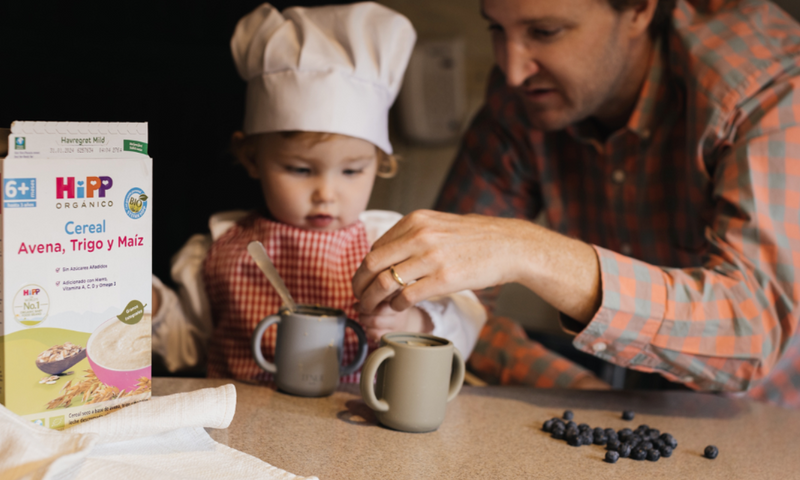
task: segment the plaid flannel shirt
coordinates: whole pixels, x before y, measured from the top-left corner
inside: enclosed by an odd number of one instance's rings
[[[649,73],[628,124],[603,141],[585,121],[556,132],[535,131],[529,123],[519,98],[496,68],[490,79],[486,102],[469,129],[437,203],[437,210],[531,219],[543,211],[551,229],[588,242],[596,249],[601,270],[602,306],[587,326],[576,328],[575,347],[621,366],[656,373],[698,389],[718,391],[748,391],[748,395],[788,406],[800,407],[800,334],[796,335],[800,306],[800,93],[800,25],[773,4],[760,0],[690,3],[680,0],[670,29],[655,43]],[[544,357],[530,360],[541,372],[548,369]]]

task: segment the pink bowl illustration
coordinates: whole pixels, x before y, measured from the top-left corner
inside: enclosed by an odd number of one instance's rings
[[[141,325],[128,325],[120,322],[115,316],[104,322],[94,331],[87,342],[86,357],[97,378],[106,385],[116,387],[121,391],[129,392],[135,390],[141,377],[151,378],[150,345],[149,330],[146,339],[145,347],[142,334],[138,336],[130,334],[151,329],[148,314],[147,321],[140,321]],[[147,366],[142,361],[136,362],[136,358],[131,362],[130,357],[142,357],[146,346]]]

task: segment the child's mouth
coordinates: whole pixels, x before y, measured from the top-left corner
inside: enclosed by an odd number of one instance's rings
[[[334,219],[334,217],[330,215],[311,215],[306,217],[309,224],[313,227],[318,228],[322,228],[326,227],[331,224]]]

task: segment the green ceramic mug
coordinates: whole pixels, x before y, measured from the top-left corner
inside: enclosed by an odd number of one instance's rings
[[[368,407],[375,411],[376,416],[382,424],[394,429],[410,432],[426,432],[436,430],[444,420],[446,404],[456,397],[464,381],[465,367],[461,354],[449,340],[427,334],[396,332],[385,334],[381,339],[381,346],[369,356],[363,367],[360,386],[363,399]],[[377,383],[372,383],[377,371]]]

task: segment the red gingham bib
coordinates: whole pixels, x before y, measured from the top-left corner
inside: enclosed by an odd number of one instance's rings
[[[256,214],[252,214],[238,223],[212,244],[204,265],[204,279],[211,306],[214,329],[208,348],[208,376],[214,378],[230,378],[260,381],[271,381],[273,376],[260,368],[252,358],[250,346],[251,336],[257,325],[264,317],[277,313],[281,305],[279,296],[247,252],[247,245],[254,240],[261,240],[296,303],[318,305],[341,309],[352,319],[357,319],[351,282],[354,273],[369,250],[365,227],[361,221],[337,231],[327,232],[310,231],[268,220]],[[358,348],[358,339],[350,329],[346,329],[343,352],[343,364],[349,364],[354,358]],[[267,330],[262,343],[262,351],[267,360],[273,362],[277,325],[272,325]],[[359,383],[360,372],[340,378],[340,382]]]

